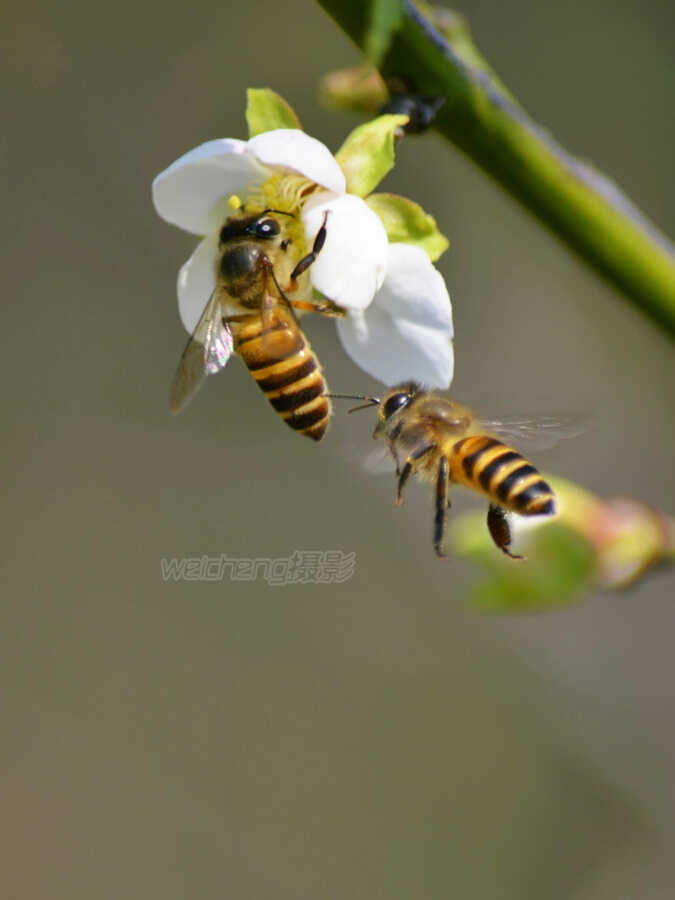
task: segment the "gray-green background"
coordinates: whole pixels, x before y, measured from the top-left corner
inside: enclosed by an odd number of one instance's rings
[[[160,221],[150,203],[151,178],[183,152],[215,136],[245,137],[245,87],[272,86],[294,105],[307,131],[336,149],[357,119],[335,118],[316,107],[313,86],[322,72],[357,62],[356,51],[312,2],[75,3],[3,3],[0,35],[2,151],[2,583],[0,648],[0,866],[3,896],[15,898],[395,898],[661,900],[674,893],[675,617],[672,576],[657,574],[626,594],[596,596],[580,607],[542,616],[475,618],[461,607],[462,586],[473,573],[465,563],[438,563],[430,547],[431,515],[425,490],[413,485],[403,510],[393,509],[394,478],[371,478],[360,465],[373,425],[369,412],[348,417],[343,406],[321,447],[284,428],[237,359],[178,420],[168,414],[166,393],[185,339],[175,301],[175,276],[195,240]],[[453,244],[440,263],[454,301],[457,363],[455,393],[486,411],[589,410],[597,428],[546,457],[545,466],[602,494],[626,493],[673,510],[673,356],[667,339],[587,270],[455,151],[431,136],[404,142],[386,187],[412,197],[433,213]],[[664,230],[674,236],[675,20],[670,2],[474,2],[464,5],[479,46],[528,110],[567,146],[613,176]],[[343,585],[274,588],[255,583],[164,583],[160,558],[210,555],[285,557],[297,549],[357,551],[355,575]],[[379,387],[345,358],[329,320],[305,322],[334,391],[379,391]]]

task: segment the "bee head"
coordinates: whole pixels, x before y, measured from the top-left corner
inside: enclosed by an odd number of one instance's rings
[[[380,404],[378,415],[384,422],[388,421],[398,412],[408,406],[415,396],[422,392],[422,388],[415,382],[410,381],[396,385],[385,395]]]
[[[272,240],[280,234],[282,229],[281,224],[270,213],[287,216],[294,218],[293,214],[269,208],[257,213],[247,213],[242,211],[229,218],[221,229],[220,234],[220,242],[221,246],[238,238],[251,237],[261,240]]]
[[[415,382],[410,381],[394,386],[385,396],[380,403],[378,411],[378,419],[373,438],[378,438],[390,432],[393,424],[401,412],[409,406],[415,396],[421,392],[422,388]]]

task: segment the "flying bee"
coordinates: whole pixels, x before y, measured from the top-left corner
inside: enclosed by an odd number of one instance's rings
[[[555,514],[555,498],[552,489],[536,468],[508,444],[498,439],[498,435],[531,446],[548,447],[559,438],[580,433],[572,424],[547,417],[513,417],[496,420],[481,419],[464,405],[411,381],[393,387],[381,400],[360,396],[331,394],[335,398],[367,400],[366,406],[378,405],[378,416],[373,438],[385,438],[395,463],[398,482],[396,505],[402,505],[404,487],[414,473],[435,484],[434,550],[443,559],[442,546],[450,502],[448,494],[450,484],[461,484],[484,495],[490,502],[487,517],[488,530],[495,545],[511,559],[523,559],[511,552],[511,534],[506,515],[507,511],[526,516],[551,516]]]
[[[221,371],[234,351],[238,353],[272,406],[291,428],[318,441],[322,438],[328,424],[331,408],[320,364],[298,323],[295,310],[320,312],[326,315],[339,316],[344,312],[329,300],[320,305],[286,296],[300,290],[298,280],[314,261],[325,243],[327,212],[309,254],[298,261],[291,238],[279,217],[292,215],[272,208],[258,212],[240,212],[228,218],[220,231],[215,288],[183,353],[170,392],[169,409],[175,414],[181,412],[210,375]]]

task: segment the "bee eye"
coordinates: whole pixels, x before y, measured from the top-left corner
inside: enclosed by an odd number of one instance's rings
[[[277,236],[280,232],[281,229],[279,224],[275,219],[268,218],[257,222],[254,229],[256,236],[266,238]]]
[[[397,393],[388,398],[383,407],[383,414],[385,419],[389,419],[394,413],[408,405],[412,398],[410,394],[401,392],[402,393]]]
[[[223,244],[237,237],[241,234],[241,228],[232,223],[226,223],[222,228],[220,232],[220,243]]]

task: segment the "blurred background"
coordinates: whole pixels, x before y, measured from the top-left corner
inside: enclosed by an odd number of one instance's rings
[[[293,104],[306,130],[335,150],[359,119],[329,115],[315,104],[315,82],[325,71],[358,63],[357,52],[319,7],[307,0],[100,4],[29,2],[3,4],[0,39],[3,239],[2,539],[0,796],[3,893],[14,898],[413,898],[424,897],[660,900],[674,896],[675,623],[673,574],[658,572],[624,593],[592,595],[583,605],[541,615],[480,617],[467,611],[462,598],[476,571],[456,558],[443,565],[432,555],[429,495],[412,484],[403,509],[394,510],[394,479],[363,472],[374,419],[338,408],[331,431],[319,447],[284,428],[238,360],[209,382],[184,416],[171,418],[166,395],[185,340],[175,301],[176,274],[195,241],[157,218],[150,200],[151,179],[185,151],[213,137],[245,137],[245,87],[273,87]],[[598,427],[535,461],[601,495],[628,494],[673,511],[673,356],[671,343],[453,149],[431,135],[404,141],[385,187],[421,202],[452,241],[440,264],[455,305],[457,396],[486,412],[579,410],[593,414]],[[470,0],[462,7],[480,49],[529,112],[570,150],[597,163],[667,233],[674,237],[675,9],[667,0],[569,0],[561,2]],[[264,581],[165,582],[160,559],[211,556],[285,558],[297,550],[355,551],[355,574],[343,584],[270,587]],[[334,391],[372,393],[381,388],[344,357],[332,322],[313,317],[304,323]],[[474,504],[458,495],[453,511]]]

